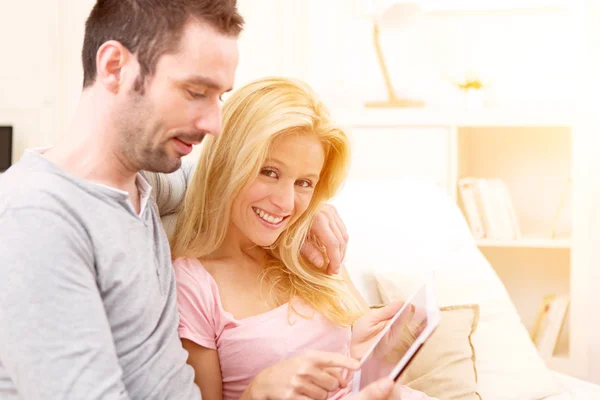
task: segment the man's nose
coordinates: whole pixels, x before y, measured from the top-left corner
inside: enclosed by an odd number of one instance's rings
[[[220,103],[209,106],[211,107],[206,109],[201,113],[202,115],[197,119],[196,123],[196,127],[199,131],[207,133],[216,137],[220,134],[222,127],[222,118],[221,107]]]

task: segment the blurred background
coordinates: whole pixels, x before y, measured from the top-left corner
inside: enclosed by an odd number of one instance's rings
[[[600,111],[600,0],[430,0],[414,1],[370,0],[239,0],[239,7],[247,23],[240,39],[241,60],[236,79],[236,87],[262,76],[277,75],[300,78],[310,83],[327,103],[337,121],[347,129],[355,147],[350,180],[391,179],[408,176],[428,179],[445,189],[463,211],[477,244],[505,284],[524,324],[535,337],[541,309],[552,299],[565,299],[569,304],[551,351],[543,356],[551,368],[573,375],[600,381],[600,339],[591,330],[600,328],[600,319],[594,320],[594,304],[600,304],[599,250],[593,245],[595,232],[600,230],[596,209],[600,199],[597,179],[600,163],[599,117]],[[94,0],[0,0],[0,124],[12,132],[11,160],[16,162],[26,148],[52,145],[68,125],[80,95],[82,77],[80,54],[85,20]]]
[[[326,99],[330,108],[352,112],[362,110],[365,102],[387,100],[387,92],[373,41],[373,22],[379,22],[381,51],[397,96],[424,102],[428,108],[449,112],[466,108],[497,108],[544,114],[580,112],[598,103],[599,38],[599,2],[591,0],[424,0],[412,2],[345,0],[242,0],[238,2],[247,24],[240,41],[241,59],[236,81],[238,86],[253,79],[267,75],[293,76],[308,81]],[[43,132],[40,137],[18,135],[14,138],[15,157],[28,145],[53,143],[68,122],[79,96],[82,77],[80,55],[84,21],[94,2],[90,0],[0,0],[0,55],[0,107],[26,130]],[[482,85],[474,96],[459,87],[470,83]],[[399,11],[392,10],[387,17],[381,15],[396,3]]]

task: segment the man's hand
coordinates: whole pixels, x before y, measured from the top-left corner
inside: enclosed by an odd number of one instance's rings
[[[360,366],[358,361],[342,354],[317,351],[307,351],[306,353],[278,363],[266,369],[257,375],[242,395],[241,400],[298,399],[304,400],[313,399],[326,399],[330,393],[348,385],[341,372],[345,370],[356,371]]]
[[[326,204],[321,207],[319,212],[314,218],[309,235],[309,238],[301,250],[303,255],[318,268],[326,268],[329,275],[337,274],[339,271],[345,256],[346,249],[349,238],[344,224],[334,206]],[[326,254],[324,258],[323,250],[323,246]]]

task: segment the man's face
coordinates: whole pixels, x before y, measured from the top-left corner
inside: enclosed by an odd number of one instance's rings
[[[146,78],[143,94],[131,89],[122,100],[117,120],[119,145],[124,161],[135,169],[167,173],[175,171],[181,164],[181,158],[192,151],[193,146],[201,142],[205,134],[219,135],[221,128],[221,95],[232,88],[238,61],[237,38],[220,34],[207,24],[194,22],[186,25],[178,49],[171,54],[164,54],[158,61],[154,74]]]

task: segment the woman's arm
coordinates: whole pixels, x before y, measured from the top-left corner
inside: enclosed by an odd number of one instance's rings
[[[192,366],[195,372],[195,383],[199,386],[203,400],[222,400],[222,378],[219,360],[217,350],[206,348],[186,339],[182,339],[183,347],[187,350],[189,354],[187,362]]]

